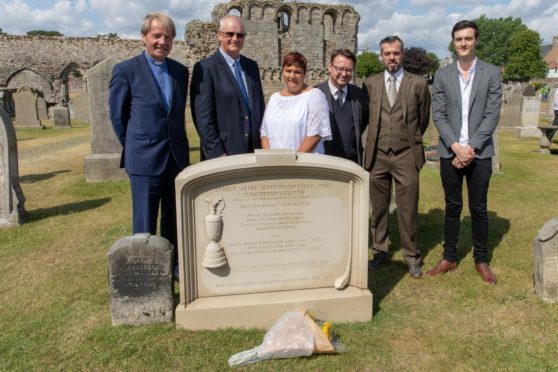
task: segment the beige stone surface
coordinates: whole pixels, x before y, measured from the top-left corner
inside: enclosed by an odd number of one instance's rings
[[[246,328],[258,328],[267,329],[285,312],[297,309],[305,309],[318,318],[337,322],[370,321],[372,314],[372,295],[370,291],[354,287],[349,287],[341,291],[331,288],[323,288],[265,293],[203,298],[199,298],[186,306],[181,304],[176,308],[175,315],[177,327],[193,330],[227,328],[225,327]]]
[[[189,319],[207,316],[223,308],[232,309],[250,304],[253,314],[241,310],[242,317],[226,317],[219,326],[260,326],[276,319],[277,312],[269,308],[269,303],[277,304],[279,313],[301,306],[313,306],[313,311],[327,310],[349,306],[345,311],[334,312],[333,321],[368,320],[372,315],[371,295],[367,288],[368,232],[368,173],[356,164],[342,159],[317,154],[298,154],[288,151],[260,151],[256,154],[239,155],[207,161],[189,167],[178,176],[176,182],[181,297],[176,316],[178,326],[189,328],[194,324],[201,324],[212,329],[211,323],[202,323]],[[220,248],[226,260],[217,267],[205,265]],[[296,297],[303,292],[307,299]],[[261,320],[253,315],[262,312]],[[353,315],[345,314],[352,308]]]

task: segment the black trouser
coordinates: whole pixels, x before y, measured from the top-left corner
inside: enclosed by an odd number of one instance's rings
[[[457,244],[460,226],[460,217],[463,206],[462,190],[463,178],[466,177],[470,215],[472,222],[471,226],[473,245],[473,255],[475,263],[488,262],[488,249],[487,244],[488,232],[487,194],[492,170],[492,159],[474,159],[470,165],[461,169],[456,168],[452,166],[452,159],[440,158],[440,171],[442,183],[444,189],[446,206],[445,210],[444,233],[444,259],[453,262],[457,261]]]

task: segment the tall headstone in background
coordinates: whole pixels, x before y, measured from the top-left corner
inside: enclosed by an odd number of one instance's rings
[[[76,120],[84,122],[90,122],[89,107],[89,100],[87,92],[84,91],[76,95],[71,98],[68,104],[70,111],[70,117]]]
[[[505,85],[504,83],[502,91],[502,110],[499,124],[498,126],[500,130],[514,130],[520,126],[521,121],[522,93],[520,85]]]
[[[180,303],[176,309],[176,326],[188,329],[214,329],[226,327],[269,327],[286,311],[304,308],[322,318],[336,322],[369,321],[372,316],[372,295],[368,289],[368,236],[369,174],[356,164],[337,158],[314,154],[296,154],[289,150],[275,151],[256,150],[256,153],[225,157],[196,164],[185,169],[176,179],[180,281]]]
[[[38,98],[37,96],[37,110],[38,118],[41,122],[49,119],[48,115],[47,104],[44,98],[39,96]]]
[[[5,227],[16,226],[22,223],[25,212],[24,204],[25,200],[19,181],[18,165],[17,142],[15,130],[8,114],[1,106],[0,108],[0,227]]]
[[[514,133],[516,137],[534,137],[538,138],[541,136],[541,132],[538,128],[539,122],[541,98],[537,95],[533,86],[527,84],[522,93],[523,93],[521,117],[521,123]]]
[[[105,181],[127,179],[124,169],[120,168],[120,163],[122,147],[113,130],[109,115],[109,105],[108,101],[109,93],[109,85],[112,74],[112,69],[118,62],[115,58],[109,57],[97,65],[90,69],[87,73],[87,87],[89,98],[89,110],[91,117],[91,147],[92,153],[85,158],[85,177],[87,182]]]
[[[534,240],[533,243],[534,265],[534,281],[535,291],[537,295],[547,302],[558,302],[558,218],[553,218],[545,223]]]
[[[137,234],[117,240],[107,254],[108,264],[110,305],[113,325],[127,324],[132,325],[137,325],[172,322],[174,317],[173,280],[172,275],[173,269],[174,249],[168,240],[154,235],[146,234]]]
[[[16,116],[15,121],[16,127],[27,128],[44,128],[38,118],[37,105],[37,95],[30,87],[24,86],[18,90],[16,94],[14,94],[15,108],[15,112]]]
[[[55,105],[52,110],[53,116],[54,129],[62,129],[71,128],[69,111],[68,107],[61,105]]]

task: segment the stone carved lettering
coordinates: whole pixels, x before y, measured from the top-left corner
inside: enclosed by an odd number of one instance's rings
[[[349,186],[345,183],[332,181],[302,180],[286,180],[271,182],[259,181],[239,183],[236,179],[233,185],[223,185],[197,199],[209,198],[213,200],[220,196],[227,202],[227,215],[236,215],[235,220],[227,219],[223,226],[222,240],[229,263],[228,275],[222,275],[204,276],[199,289],[199,296],[223,295],[230,293],[245,293],[270,291],[278,289],[310,288],[331,287],[335,279],[344,272],[347,258],[345,247],[341,247],[347,240],[349,225],[348,211]],[[205,246],[208,242],[200,239],[198,246]]]

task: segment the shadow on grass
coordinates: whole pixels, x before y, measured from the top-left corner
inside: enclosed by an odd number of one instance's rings
[[[103,198],[70,203],[53,207],[36,209],[36,210],[27,211],[25,218],[26,222],[33,222],[52,217],[59,215],[67,215],[75,213],[82,212],[100,207],[106,204],[113,199],[106,197],[108,198]]]
[[[494,211],[488,211],[488,222],[489,226],[488,235],[488,249],[489,253],[488,262],[490,264],[493,254],[494,249],[499,245],[503,237],[506,235],[510,228],[510,220],[500,217]],[[473,245],[472,241],[471,220],[470,215],[462,219],[457,250],[457,263],[463,260],[468,254],[472,254]]]
[[[67,169],[63,170],[51,172],[40,174],[31,174],[23,176],[20,177],[20,183],[33,183],[43,181],[51,178],[61,173],[66,173],[71,171]]]
[[[408,268],[404,262],[392,260],[395,251],[399,249],[400,245],[400,240],[396,213],[392,213],[389,218],[390,240],[390,247],[388,251],[388,259],[380,269],[369,272],[369,288],[373,294],[373,314],[375,315],[381,309],[380,305],[382,301],[408,272]],[[430,251],[440,243],[442,239],[443,223],[443,210],[439,209],[432,209],[426,213],[419,213],[418,217],[419,225],[419,248],[423,257],[427,257]]]

